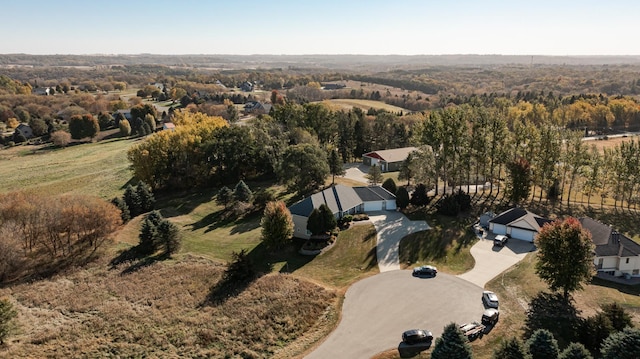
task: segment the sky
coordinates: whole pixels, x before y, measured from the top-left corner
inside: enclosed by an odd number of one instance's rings
[[[422,55],[464,54],[541,55],[640,55],[640,29],[637,24],[640,7],[640,0],[555,0],[488,0],[484,1],[462,0],[226,0],[153,0],[0,0],[3,15],[0,24],[0,53],[55,54],[250,54],[301,55],[309,54]]]

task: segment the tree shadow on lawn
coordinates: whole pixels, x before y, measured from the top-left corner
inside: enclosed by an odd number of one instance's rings
[[[279,272],[282,273],[291,273],[312,261],[315,256],[304,256],[298,253],[301,243],[299,240],[294,240],[283,248],[279,249],[272,249],[267,247],[264,243],[260,243],[250,251],[243,251],[233,254],[234,259],[228,264],[227,269],[223,275],[221,280],[211,288],[209,293],[201,305],[203,306],[212,305],[219,305],[240,294],[255,281],[261,277],[272,272],[274,263],[280,263],[285,262]]]
[[[188,214],[194,211],[199,206],[205,203],[211,202],[216,193],[216,189],[209,188],[196,191],[197,192],[182,190],[184,191],[171,191],[167,190],[156,192],[156,208],[162,208],[165,218],[179,216]]]

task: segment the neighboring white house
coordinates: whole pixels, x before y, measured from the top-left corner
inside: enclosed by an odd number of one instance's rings
[[[616,276],[630,275],[631,276],[640,276],[640,245],[624,235],[618,232],[611,227],[588,217],[584,217],[579,219],[583,227],[591,233],[593,243],[595,244],[594,264],[597,271]]]
[[[410,153],[419,150],[415,147],[407,147],[401,148],[374,151],[363,154],[363,164],[370,166],[377,165],[381,170],[381,172],[386,172],[399,171],[403,161],[405,160]]]
[[[522,208],[513,208],[498,215],[489,221],[489,230],[497,235],[507,235],[513,238],[532,242],[542,226],[551,220],[539,216]]]
[[[337,219],[349,214],[353,214],[386,210],[396,210],[396,199],[394,195],[383,188],[379,186],[359,187],[350,187],[338,184],[322,191],[314,194],[294,204],[289,207],[294,224],[294,237],[306,239],[310,238],[311,234],[307,229],[307,224],[308,218],[314,208],[319,208],[322,204],[326,204]]]

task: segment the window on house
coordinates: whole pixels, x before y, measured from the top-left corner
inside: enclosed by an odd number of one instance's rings
[[[629,258],[626,258],[626,264],[630,263],[629,262]]]

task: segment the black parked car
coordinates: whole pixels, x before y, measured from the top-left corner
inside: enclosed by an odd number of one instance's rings
[[[437,272],[437,268],[434,266],[429,265],[425,265],[423,266],[417,267],[413,269],[413,276],[420,277],[432,277],[436,276]]]
[[[409,345],[421,343],[431,343],[433,340],[433,336],[431,332],[426,330],[418,329],[406,330],[402,335],[402,341]]]

